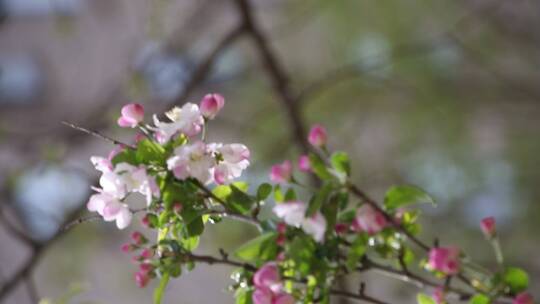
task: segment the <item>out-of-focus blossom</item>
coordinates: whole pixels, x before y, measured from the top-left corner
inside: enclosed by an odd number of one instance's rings
[[[350,227],[346,224],[342,223],[337,223],[334,227],[335,232],[338,234],[343,234],[347,232],[349,228]]]
[[[144,109],[142,105],[135,103],[131,104],[128,104],[123,107],[122,106],[121,115],[117,122],[120,127],[126,127],[135,128],[138,124],[142,122],[144,118]]]
[[[308,206],[302,201],[291,201],[275,205],[273,211],[277,216],[290,226],[301,227],[306,233],[310,235],[318,242],[322,242],[324,239],[324,234],[326,230],[326,221],[324,217],[320,212],[316,212],[313,216],[305,218],[305,214]]]
[[[326,145],[327,141],[327,132],[325,128],[321,125],[317,124],[312,127],[308,136],[308,140],[310,144],[316,147],[322,147]]]
[[[442,304],[446,303],[445,296],[444,288],[438,287],[433,292],[432,298],[434,299],[436,304]]]
[[[364,231],[371,235],[377,233],[387,226],[387,222],[383,214],[367,204],[363,204],[360,208],[357,209],[356,216],[352,224],[352,229],[355,231]]]
[[[439,247],[430,249],[429,256],[428,267],[433,270],[436,270],[444,273],[448,275],[453,275],[459,272],[460,265],[459,256],[460,252],[459,248],[453,247]]]
[[[289,182],[292,178],[292,166],[291,161],[287,160],[280,164],[277,164],[271,167],[270,178],[272,182],[279,183],[284,183]]]
[[[208,119],[213,119],[217,114],[223,107],[225,103],[225,100],[223,96],[219,94],[208,94],[204,96],[200,103],[200,110],[203,116]]]
[[[135,273],[135,281],[138,287],[140,288],[144,288],[148,283],[150,279],[150,277],[148,273],[143,271],[139,271]]]
[[[290,294],[283,292],[283,285],[279,274],[279,270],[277,266],[274,262],[269,262],[260,268],[255,274],[253,278],[253,282],[255,286],[255,291],[253,292],[252,299],[255,304],[294,304],[295,300]]]

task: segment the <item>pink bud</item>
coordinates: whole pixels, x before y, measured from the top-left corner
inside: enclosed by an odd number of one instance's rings
[[[149,259],[153,257],[154,255],[154,251],[152,249],[146,248],[141,252],[140,258],[141,257],[147,259]]]
[[[285,223],[281,222],[277,224],[277,231],[279,234],[283,234],[286,233],[287,227],[287,225]]]
[[[128,243],[121,245],[121,251],[125,253],[128,253],[134,250],[134,246]]]
[[[146,242],[147,241],[145,237],[140,232],[136,231],[131,234],[131,237],[135,244],[140,245]]]
[[[141,222],[145,227],[149,227],[150,225],[150,221],[148,215],[145,215],[141,220]]]
[[[135,128],[138,124],[142,122],[144,118],[144,110],[143,106],[139,104],[134,103],[132,104],[128,104],[123,107],[121,111],[121,116],[118,120],[118,125],[121,127],[126,127]]]
[[[285,183],[291,180],[292,176],[292,165],[290,161],[286,160],[281,164],[277,164],[271,167],[270,178],[272,182],[279,183]]]
[[[283,235],[278,235],[276,239],[276,244],[279,246],[284,246],[286,242],[286,236],[282,234]]]
[[[496,222],[494,217],[487,217],[483,219],[482,218],[480,225],[481,229],[485,235],[489,238],[493,237],[495,234],[495,226]]]
[[[178,202],[174,204],[173,207],[174,212],[179,213],[182,211],[183,207],[181,203],[179,202]]]
[[[432,296],[435,301],[436,304],[441,304],[445,303],[445,293],[443,288],[439,287],[435,289]]]
[[[352,229],[355,231],[364,231],[371,235],[376,234],[387,226],[387,221],[383,214],[369,205],[365,204],[358,208],[357,211],[356,216],[352,224]]]
[[[150,279],[150,278],[146,272],[142,272],[138,271],[140,272],[135,273],[135,279],[136,283],[139,288],[144,288],[148,283]]]
[[[277,255],[276,260],[279,261],[284,261],[286,258],[285,252],[281,252]]]
[[[448,275],[453,275],[458,273],[460,265],[459,256],[460,250],[455,247],[439,247],[437,248],[432,248],[429,253],[428,267],[434,270],[442,272]]]
[[[254,285],[258,287],[262,287],[271,288],[280,282],[280,277],[278,268],[275,263],[270,262],[264,265],[254,274],[253,281]]]
[[[271,290],[267,288],[256,288],[252,295],[252,300],[254,304],[273,304],[272,302],[273,298],[273,294]]]
[[[335,232],[338,234],[343,234],[347,232],[348,230],[348,225],[343,223],[337,223],[334,227]]]
[[[200,110],[203,116],[208,119],[213,119],[222,108],[224,105],[225,101],[224,97],[219,94],[208,94],[203,97],[203,98],[200,103]]]
[[[327,132],[325,128],[321,125],[317,124],[311,128],[308,138],[309,143],[314,146],[317,147],[322,147],[326,145],[327,139]]]
[[[152,264],[146,263],[141,263],[139,266],[139,271],[144,273],[148,273],[154,270],[154,266]]]
[[[306,172],[310,172],[311,170],[311,166],[309,158],[307,155],[301,155],[298,161],[298,166],[301,171]]]
[[[534,300],[531,294],[530,294],[526,292],[522,292],[515,297],[512,303],[513,304],[534,304]]]

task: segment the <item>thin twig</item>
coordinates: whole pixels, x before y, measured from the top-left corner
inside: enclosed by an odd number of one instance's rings
[[[65,225],[62,229],[63,232],[67,231],[73,228],[74,226],[88,222],[100,220],[104,219],[103,218],[102,216],[98,214],[94,214],[89,216],[76,219]],[[130,209],[130,210],[132,214],[136,214],[142,212],[147,211],[149,210],[148,206],[143,208],[135,209]]]
[[[63,121],[61,123],[76,130],[93,136],[104,140],[116,145],[124,146],[133,149],[137,148],[136,147],[132,145],[128,144],[122,142],[105,135],[100,133],[100,132],[82,127],[69,122]]]

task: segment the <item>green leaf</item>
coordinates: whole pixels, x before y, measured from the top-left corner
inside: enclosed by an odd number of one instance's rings
[[[351,169],[350,166],[350,162],[349,158],[347,154],[343,152],[335,152],[331,157],[331,163],[333,167],[336,171],[348,175],[346,176],[350,176]]]
[[[294,201],[298,198],[297,197],[296,193],[293,188],[289,188],[286,193],[285,196],[284,200],[288,202],[289,201]]]
[[[279,185],[276,185],[274,188],[274,200],[279,203],[284,201],[284,196]]]
[[[436,304],[436,301],[429,296],[425,294],[421,293],[420,292],[417,296],[417,303],[420,304]]]
[[[435,204],[434,200],[424,191],[416,187],[412,186],[394,186],[389,189],[386,193],[385,197],[384,202],[386,209],[391,210],[395,209],[412,204],[427,203]]]
[[[291,243],[287,253],[295,263],[296,268],[301,274],[306,275],[311,274],[311,267],[315,259],[314,255],[316,248],[316,246],[314,242],[311,238],[306,236],[298,235]]]
[[[490,304],[491,302],[489,297],[485,295],[481,294],[476,294],[469,302],[469,304]]]
[[[309,217],[314,214],[320,209],[323,204],[323,203],[327,201],[330,194],[332,192],[333,186],[331,183],[325,183],[321,189],[313,196],[309,203],[308,207],[306,211],[306,217]]]
[[[310,165],[311,167],[313,172],[322,180],[328,180],[333,178],[332,174],[329,172],[327,167],[322,159],[317,155],[313,153],[309,154]]]
[[[271,185],[267,183],[264,183],[260,185],[257,190],[257,197],[258,201],[264,201],[270,195],[272,191],[272,187]]]
[[[246,288],[240,288],[236,290],[235,296],[236,300],[235,303],[238,304],[252,304],[252,295],[253,291]]]
[[[356,267],[359,261],[364,255],[367,249],[368,242],[369,238],[367,234],[361,232],[356,238],[351,245],[348,253],[346,265],[349,270],[353,271]]]
[[[188,251],[192,251],[196,249],[198,247],[200,238],[197,236],[193,237],[191,237],[180,240],[184,249]]]
[[[236,257],[245,261],[250,262],[264,261],[273,259],[277,254],[277,246],[276,241],[277,237],[276,233],[272,232],[270,233],[266,233],[261,235],[256,238],[249,241],[238,248],[234,253]]]
[[[233,184],[231,184],[232,194],[227,198],[227,203],[230,209],[237,212],[244,214],[248,213],[255,202],[250,196],[241,189],[237,187]]]
[[[518,293],[527,289],[529,282],[528,274],[524,271],[522,269],[513,267],[509,267],[505,272],[503,278],[504,282],[509,286],[512,293]]]
[[[153,163],[164,164],[166,156],[165,153],[165,149],[159,144],[148,139],[144,139],[138,142],[136,153],[136,158],[139,163]]]
[[[165,290],[168,283],[170,277],[168,273],[164,273],[157,288],[155,289],[154,294],[154,304],[160,304]]]
[[[135,150],[131,149],[124,149],[123,151],[114,156],[111,162],[115,166],[120,163],[127,163],[133,165],[138,165],[139,163],[136,158],[136,154]]]

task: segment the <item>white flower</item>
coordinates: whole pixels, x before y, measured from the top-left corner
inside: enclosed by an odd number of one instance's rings
[[[182,180],[191,177],[195,178],[205,184],[211,183],[212,179],[211,170],[215,163],[215,161],[209,152],[205,143],[200,141],[199,141],[189,145],[184,145],[175,149],[174,153],[175,155],[167,160],[168,169],[172,171],[175,177]]]
[[[249,165],[250,152],[246,146],[242,144],[229,144],[225,145],[219,144],[211,144],[209,148],[215,153],[219,161],[218,165],[214,169],[214,179],[217,184],[223,184],[231,181],[236,178],[240,177],[242,173]]]
[[[105,221],[116,221],[116,224],[119,229],[123,229],[127,227],[130,223],[132,218],[132,214],[127,205],[121,202],[116,198],[110,194],[104,192],[100,192],[91,196],[87,205],[88,210],[95,212],[97,212],[103,217]]]
[[[274,205],[273,211],[277,216],[285,221],[285,223],[291,226],[300,227],[308,234],[312,236],[317,242],[323,242],[327,224],[324,216],[320,212],[316,212],[313,216],[306,218],[305,215],[307,209],[307,205],[303,202],[299,201],[292,201]]]
[[[175,107],[165,114],[171,122],[161,122],[155,114],[153,117],[155,127],[150,128],[156,132],[156,138],[162,143],[166,143],[175,135],[179,133],[183,133],[187,136],[192,137],[200,132],[204,123],[204,119],[197,105],[192,103],[186,103],[181,108]]]

